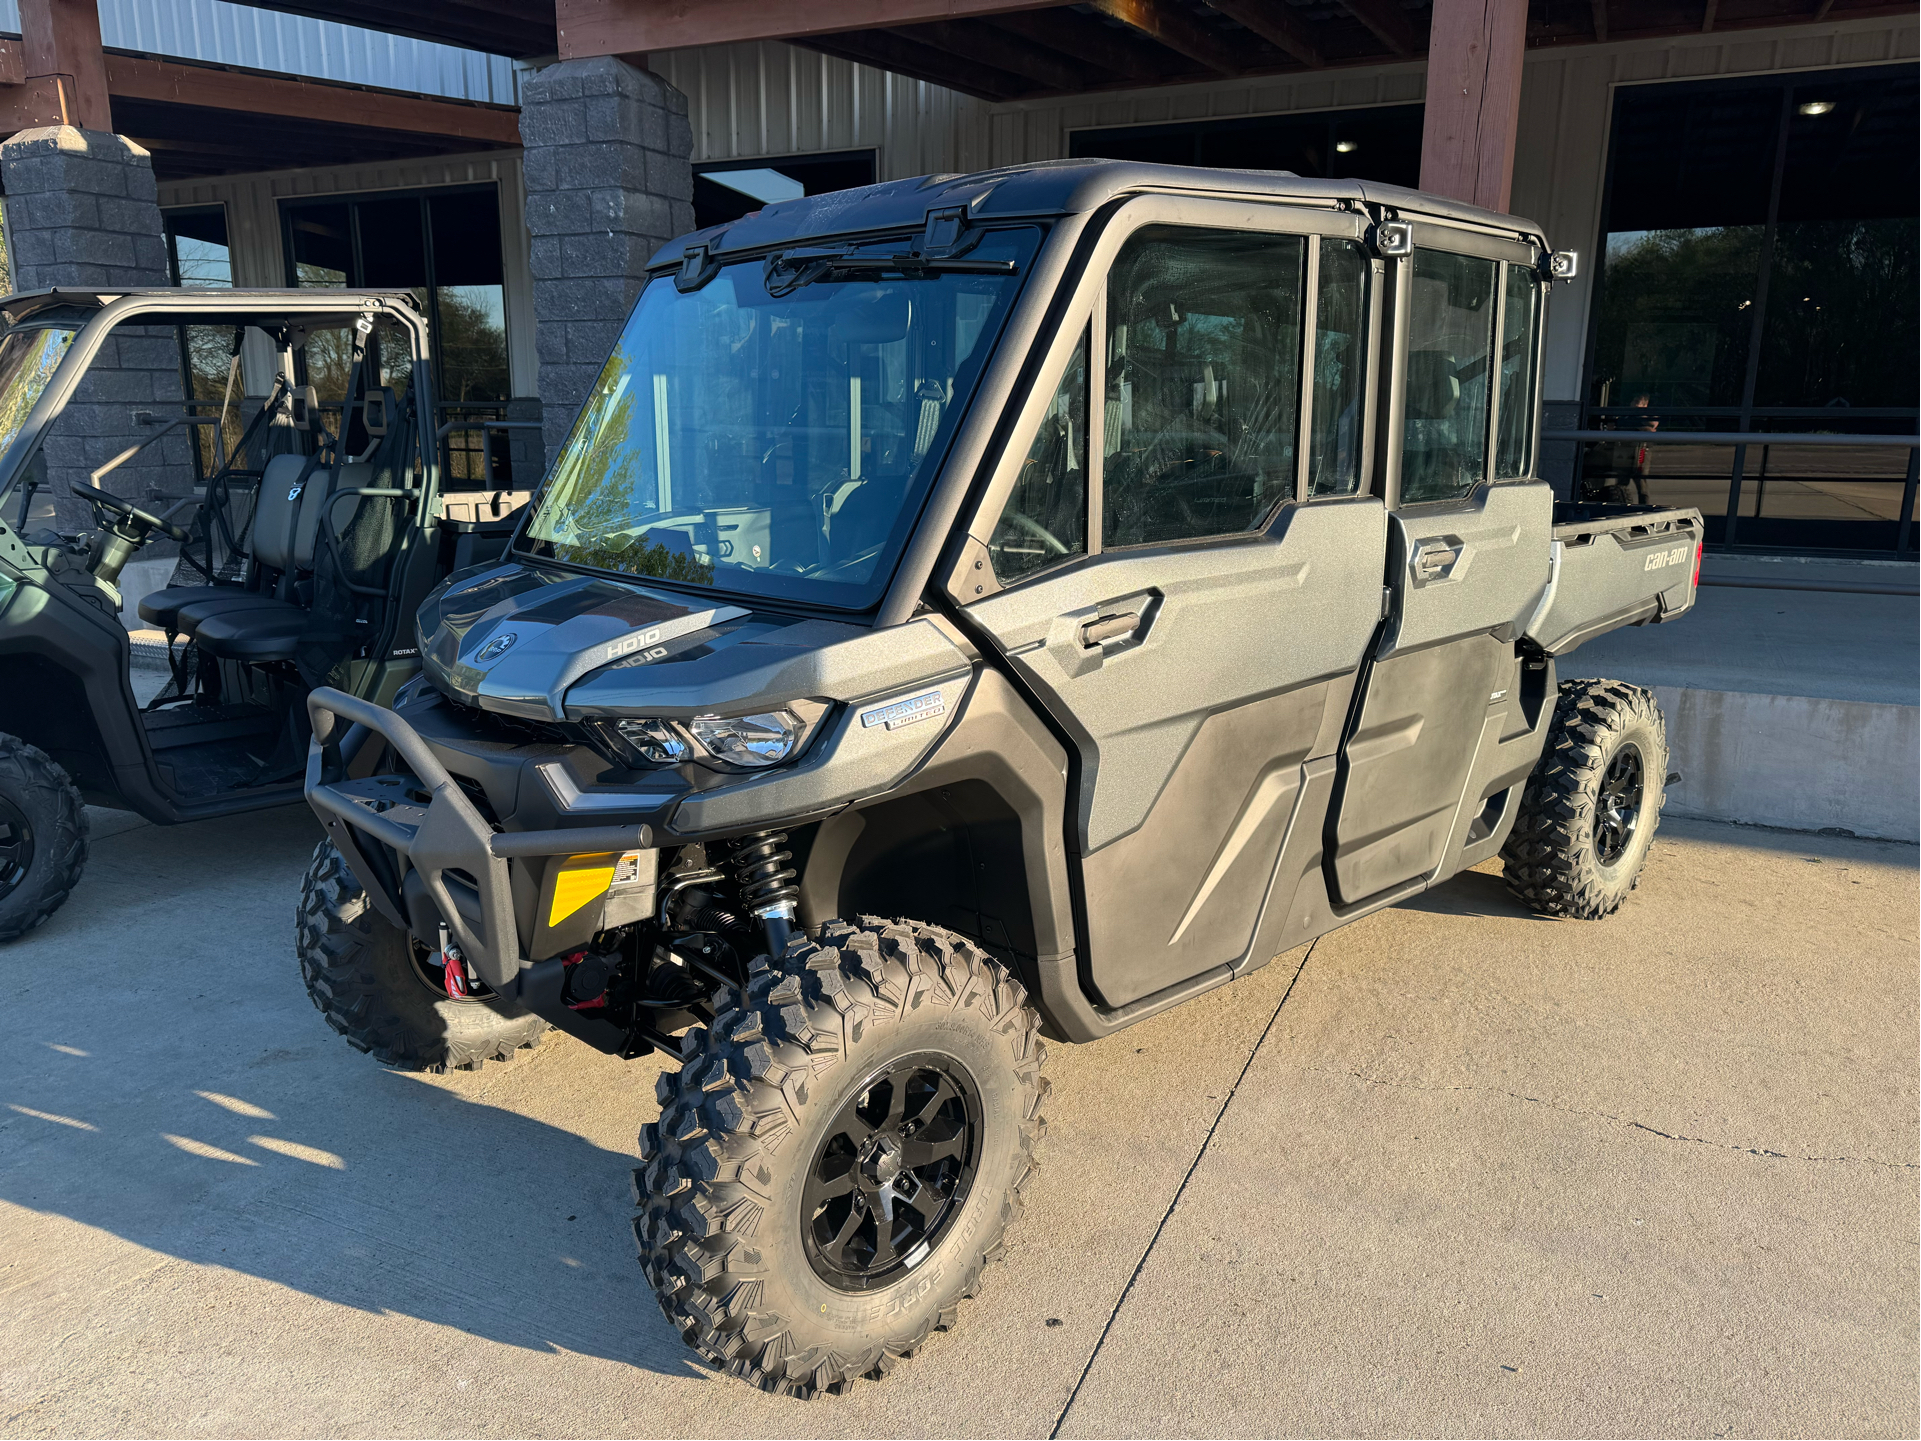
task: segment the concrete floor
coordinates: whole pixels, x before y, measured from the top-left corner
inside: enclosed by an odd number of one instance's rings
[[[296,809],[183,829],[101,825],[92,872],[63,912],[0,959],[0,1435],[201,1435],[1915,1435],[1916,1425],[1916,853],[1913,847],[1685,823],[1668,826],[1631,906],[1605,924],[1551,923],[1520,912],[1482,872],[1283,957],[1246,981],[1092,1047],[1052,1049],[1052,1128],[1026,1214],[982,1297],[895,1378],[814,1404],[778,1401],[702,1371],[662,1320],[632,1258],[625,1185],[635,1130],[653,1115],[654,1062],[621,1063],[555,1037],[510,1065],[438,1079],[388,1073],[345,1047],[306,1002],[290,953],[294,893],[317,827]]]

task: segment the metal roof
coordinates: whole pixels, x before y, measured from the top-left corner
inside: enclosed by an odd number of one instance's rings
[[[223,0],[98,0],[103,45],[109,48],[279,72],[294,76],[376,86],[426,95],[504,104],[519,104],[519,69],[511,59],[496,54]],[[0,0],[0,29],[19,34],[18,0]]]

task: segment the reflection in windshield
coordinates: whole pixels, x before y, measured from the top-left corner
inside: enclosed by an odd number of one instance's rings
[[[882,271],[804,283],[770,298],[760,259],[726,266],[703,288],[683,294],[666,278],[650,283],[584,406],[526,535],[533,553],[599,569],[849,607],[869,605],[884,584],[1019,282],[1017,276],[941,271],[911,278]],[[991,231],[967,255],[969,261],[1024,261],[1038,237],[1034,229]],[[908,243],[896,240],[876,248],[890,254]]]
[[[77,332],[69,329],[36,329],[15,331],[0,339],[0,457],[4,456],[20,432],[31,409],[44,390]]]

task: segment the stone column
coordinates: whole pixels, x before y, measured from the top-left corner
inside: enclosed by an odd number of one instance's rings
[[[55,286],[108,292],[171,285],[151,160],[146,150],[116,134],[58,126],[20,132],[0,145],[14,287],[18,292]],[[75,531],[91,524],[90,508],[70,494],[71,483],[86,483],[92,470],[154,432],[154,427],[182,414],[181,358],[176,333],[170,328],[119,329],[108,340],[42,448],[45,494],[35,509],[53,500],[58,529]],[[186,435],[178,432],[106,476],[103,487],[150,510],[162,510],[193,490],[194,473]]]
[[[690,130],[686,98],[658,77],[612,56],[560,61],[539,71],[523,85],[521,119],[545,457],[551,464],[644,284],[643,266],[661,244],[693,228]]]

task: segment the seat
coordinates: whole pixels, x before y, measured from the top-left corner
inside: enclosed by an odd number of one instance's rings
[[[251,553],[256,563],[283,570],[293,545],[305,488],[306,457],[296,454],[273,456],[263,472],[249,538]],[[145,596],[138,607],[140,616],[171,633],[191,633],[199,620],[231,609],[278,605],[273,596],[238,585],[171,586]]]
[[[195,586],[172,586],[148,593],[138,604],[138,614],[145,620],[168,632],[179,632],[178,613],[183,605],[204,601],[218,601],[231,596],[256,594],[237,584]]]
[[[256,510],[252,552],[256,563],[282,572],[282,592],[292,589],[291,577],[311,571],[320,517],[334,492],[334,477],[349,468],[308,470],[304,457],[293,455],[274,458],[262,479],[261,500]],[[201,625],[217,616],[237,616],[244,613],[305,613],[305,608],[283,594],[229,590],[184,600],[176,609],[176,628],[200,640]]]
[[[239,610],[210,616],[197,625],[196,639],[203,653],[224,659],[247,662],[262,662],[291,659],[308,628],[311,614],[307,609],[287,602],[272,608]]]

